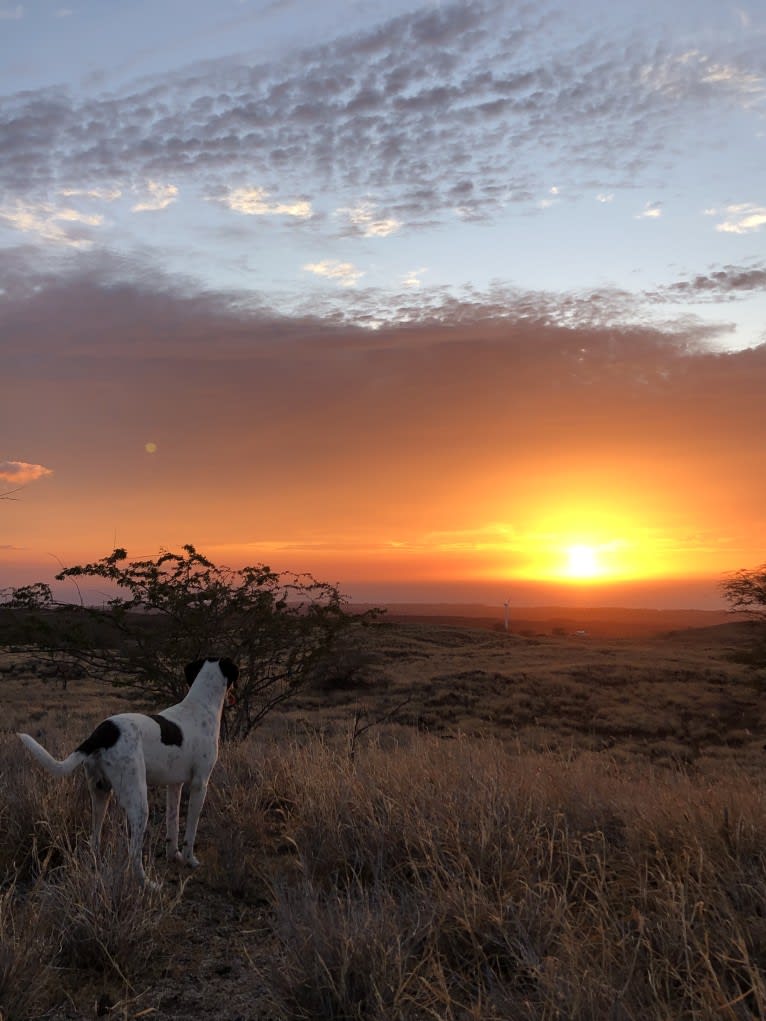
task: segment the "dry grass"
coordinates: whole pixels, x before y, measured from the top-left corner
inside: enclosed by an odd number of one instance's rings
[[[244,745],[224,749],[202,819],[199,840],[203,868],[186,879],[158,859],[151,867],[164,884],[160,895],[139,892],[125,869],[124,834],[118,813],[110,813],[104,863],[96,871],[87,849],[88,808],[81,780],[56,781],[21,761],[15,736],[0,739],[0,1016],[5,1021],[92,1016],[97,1004],[119,1017],[383,1021],[541,1019],[644,1021],[766,1018],[766,823],[758,699],[726,657],[728,645],[683,636],[671,642],[586,644],[551,638],[529,642],[486,633],[412,626],[373,630],[365,677],[357,692],[311,693]],[[61,752],[83,737],[89,723],[73,716],[61,728],[44,709],[45,689],[32,681],[18,693],[38,699],[46,742]],[[348,755],[355,711],[374,721],[410,693],[402,722],[372,727]],[[161,851],[160,813],[155,805],[151,857]],[[71,708],[86,689],[70,683]],[[104,710],[85,709],[92,724]],[[24,715],[21,701],[7,713]]]
[[[761,699],[748,670],[731,659],[750,640],[745,626],[732,625],[649,639],[584,639],[544,635],[528,638],[483,629],[422,624],[382,624],[370,629],[367,640],[368,660],[356,690],[302,693],[287,711],[267,721],[267,731],[282,736],[318,735],[340,739],[346,738],[353,713],[361,712],[366,720],[377,720],[409,698],[395,718],[410,728],[448,738],[458,735],[496,738],[525,751],[606,751],[626,764],[638,755],[663,764],[760,764],[762,757]]]
[[[267,970],[275,1016],[309,1018],[654,1018],[761,1017],[766,1010],[766,991],[760,972],[766,964],[766,879],[761,816],[763,790],[744,775],[715,784],[680,774],[631,776],[600,758],[584,756],[569,762],[550,756],[515,757],[497,744],[467,740],[450,744],[423,737],[396,755],[370,747],[354,765],[319,742],[290,753],[293,769],[275,796],[289,808],[281,831],[295,854],[272,873],[272,897],[279,948]]]
[[[97,870],[86,848],[73,849],[63,833],[61,845],[56,848],[56,866],[50,849],[44,860],[36,859],[36,877],[28,882],[9,876],[0,897],[0,1012],[3,1021],[26,1021],[46,1015],[51,1007],[75,1002],[115,1002],[113,997],[129,999],[135,991],[136,983],[150,972],[157,949],[157,929],[173,903],[162,903],[160,895],[137,887],[125,864],[115,865],[113,861]]]

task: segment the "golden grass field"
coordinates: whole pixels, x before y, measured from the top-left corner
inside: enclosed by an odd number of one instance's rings
[[[87,848],[88,804],[81,776],[58,782],[27,761],[13,731],[27,729],[56,753],[68,753],[105,714],[146,706],[135,693],[90,680],[46,681],[32,649],[0,652],[3,717],[0,751],[0,1016],[3,1020],[40,1018],[275,1019],[456,1019],[636,1019],[761,1018],[766,1016],[766,874],[762,706],[752,673],[733,659],[752,639],[752,625],[735,624],[631,637],[561,634],[539,621],[520,636],[484,622],[384,621],[365,628],[353,675],[276,709],[245,743],[223,747],[199,829],[200,871],[184,875],[162,861],[162,805],[157,796],[147,850],[161,893],[140,892],[125,873],[123,822],[112,807],[104,865],[95,873]]]

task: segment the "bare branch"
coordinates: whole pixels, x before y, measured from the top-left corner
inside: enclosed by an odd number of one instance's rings
[[[361,721],[367,714],[356,710],[354,714],[353,725],[349,738],[349,759],[354,760],[358,739],[372,727],[381,725],[389,721],[407,705],[413,700],[411,693],[389,710],[369,720],[364,725],[360,725]]]

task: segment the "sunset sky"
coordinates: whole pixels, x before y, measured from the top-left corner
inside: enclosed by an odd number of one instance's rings
[[[722,573],[766,562],[766,7],[756,0],[419,2],[404,0],[122,0],[0,0],[0,493],[0,587],[51,578],[60,567],[103,557],[117,544],[138,558],[189,542],[218,562],[311,571],[356,599],[718,606]]]

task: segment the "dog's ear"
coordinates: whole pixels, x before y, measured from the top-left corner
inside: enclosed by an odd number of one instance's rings
[[[205,659],[199,659],[190,663],[186,666],[184,671],[187,682],[190,686],[192,684],[205,662]]]
[[[227,685],[230,687],[235,684],[239,675],[239,670],[236,664],[229,658],[223,658],[219,660],[219,666],[223,674],[227,681]]]

